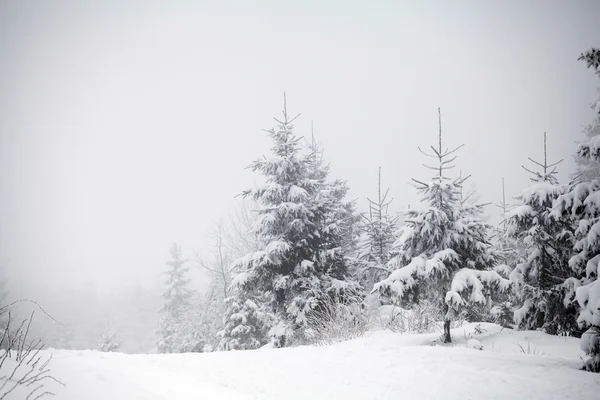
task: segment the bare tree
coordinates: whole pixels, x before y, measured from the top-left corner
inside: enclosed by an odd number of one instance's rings
[[[231,283],[235,272],[235,260],[258,249],[260,244],[252,229],[257,215],[253,210],[257,207],[251,202],[240,200],[237,206],[226,221],[217,221],[209,235],[212,245],[206,256],[195,250],[195,264],[209,275],[210,285],[199,311],[198,322],[200,333],[205,343],[210,344],[216,347],[216,340],[217,332],[222,329],[223,315],[226,309],[225,300],[232,295]]]
[[[6,316],[6,321],[1,331],[2,335],[0,339],[0,400],[7,399],[10,394],[19,395],[28,400],[35,400],[47,396],[52,396],[56,394],[45,388],[47,383],[52,382],[64,386],[62,382],[51,375],[48,367],[53,355],[47,356],[42,351],[45,345],[42,338],[28,340],[28,336],[35,312],[34,309],[29,317],[21,321],[15,328],[11,325],[14,319],[12,313],[15,305],[25,302],[33,303],[47,316],[57,322],[35,302],[28,300],[19,300],[0,307],[0,317]]]
[[[254,226],[258,216],[257,210],[259,205],[247,199],[239,199],[235,209],[229,216],[226,224],[222,224],[224,229],[222,231],[224,244],[228,251],[231,257],[235,259],[244,256],[261,248],[260,241],[257,236],[253,231]]]
[[[226,233],[226,229],[222,221],[218,221],[215,225],[213,230],[210,235],[213,242],[211,257],[207,258],[203,256],[196,250],[195,253],[197,265],[208,273],[212,280],[217,283],[224,299],[228,297],[229,288],[231,281],[233,266],[233,261],[230,255],[232,251],[228,245],[228,238],[233,240],[233,236],[237,236],[236,231]],[[241,250],[243,245],[234,244],[241,247],[235,247],[233,251]]]

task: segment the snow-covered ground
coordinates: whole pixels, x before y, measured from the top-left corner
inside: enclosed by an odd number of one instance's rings
[[[481,324],[484,333],[475,334],[475,323],[452,330],[454,342],[451,346],[440,345],[435,334],[411,335],[377,331],[367,337],[327,347],[305,347],[197,354],[163,355],[130,355],[92,351],[53,350],[52,373],[66,383],[67,387],[47,386],[55,391],[59,400],[214,399],[466,399],[600,399],[600,375],[578,370],[582,363],[578,339],[550,336],[539,332],[502,330],[498,325]],[[472,348],[482,346],[483,351]]]

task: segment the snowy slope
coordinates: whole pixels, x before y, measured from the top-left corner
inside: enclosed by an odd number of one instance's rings
[[[451,346],[438,345],[437,335],[405,335],[388,332],[375,332],[367,337],[328,347],[307,347],[199,354],[167,355],[129,355],[91,351],[53,351],[52,369],[55,376],[67,383],[67,388],[55,387],[56,399],[72,400],[199,399],[442,399],[597,399],[600,392],[600,375],[579,371],[582,356],[577,339],[550,336],[537,332],[516,332],[504,330],[494,324],[480,324],[486,331],[480,334],[474,333],[474,323],[452,331],[456,343]],[[469,342],[483,345],[483,352],[466,346]],[[529,342],[529,354],[523,354],[518,343],[526,350]]]

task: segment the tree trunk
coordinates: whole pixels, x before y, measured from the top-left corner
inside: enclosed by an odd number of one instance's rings
[[[444,322],[444,343],[451,343],[450,326],[450,321],[449,319],[445,319]]]
[[[446,303],[444,298],[443,306],[444,320],[444,343],[451,343],[450,326],[450,320],[448,316],[449,307]]]

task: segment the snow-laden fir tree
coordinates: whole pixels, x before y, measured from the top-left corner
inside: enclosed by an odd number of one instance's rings
[[[390,272],[387,267],[390,257],[390,252],[395,241],[396,225],[398,218],[389,214],[389,205],[393,199],[387,200],[389,188],[382,195],[381,188],[381,168],[380,166],[378,177],[378,195],[375,201],[367,198],[369,205],[369,209],[368,213],[362,215],[361,234],[359,239],[357,255],[355,260],[356,268],[355,275],[364,288],[370,293],[375,283],[387,277]]]
[[[219,343],[218,350],[243,350],[256,349],[270,342],[269,331],[275,324],[276,320],[273,314],[269,312],[267,307],[259,307],[255,301],[257,301],[263,305],[270,300],[266,295],[261,296],[259,295],[249,296],[245,293],[233,293],[235,294],[227,298],[225,302],[227,309],[225,313],[224,326],[222,330],[218,332]]]
[[[508,228],[508,217],[509,213],[515,207],[511,204],[507,203],[506,198],[504,182],[504,178],[502,178],[502,201],[495,206],[501,210],[500,223],[494,229],[493,239],[496,250],[500,258],[501,262],[497,271],[508,278],[514,267],[522,261],[522,255],[524,251],[524,247],[521,242],[514,237],[507,234]]]
[[[117,336],[113,326],[110,320],[108,320],[105,326],[104,332],[102,334],[98,346],[98,350],[104,352],[113,352],[118,351],[120,347],[120,343],[117,339]]]
[[[344,297],[354,293],[359,285],[347,280],[348,270],[342,247],[344,240],[340,219],[348,214],[347,204],[342,200],[348,191],[345,181],[328,181],[328,169],[315,154],[301,147],[300,138],[293,133],[293,118],[289,118],[284,98],[283,120],[277,120],[277,127],[268,131],[269,137],[273,140],[272,157],[256,160],[250,167],[265,178],[266,184],[243,193],[259,203],[259,217],[255,230],[261,241],[265,243],[263,248],[240,259],[235,263],[241,272],[233,280],[242,298],[250,296],[267,297],[263,303],[255,303],[262,312],[275,316],[277,323],[269,331],[273,346],[280,347],[287,345],[293,340],[303,341],[307,322],[307,313],[316,310],[331,297]]]
[[[600,179],[600,164],[595,158],[588,155],[580,155],[578,152],[574,157],[577,168],[574,178],[578,178],[582,181],[587,182],[591,181],[595,179]],[[591,107],[594,112],[594,117],[591,123],[584,127],[583,133],[586,138],[582,141],[580,149],[585,152],[590,150],[589,143],[600,136],[600,115],[598,111],[599,105],[598,101],[591,102]],[[586,61],[589,67],[593,68],[599,57],[600,50],[596,49],[590,49],[584,53],[580,59]],[[600,88],[597,88],[598,98],[600,98]]]
[[[546,155],[546,135],[544,132],[544,162],[538,162],[530,158],[529,160],[540,168],[540,172],[522,167],[533,175],[531,186],[524,190],[518,198],[521,203],[508,213],[507,226],[507,234],[525,245],[525,260],[515,266],[510,275],[520,308],[515,311],[514,318],[518,327],[524,329],[541,329],[550,334],[571,334],[577,330],[575,308],[570,306],[566,307],[563,303],[565,293],[563,283],[573,274],[567,263],[571,255],[574,226],[571,218],[557,218],[552,213],[553,202],[561,195],[569,191],[570,185],[560,185],[556,177],[556,165],[563,160],[549,164]]]
[[[406,213],[405,226],[400,229],[399,238],[394,245],[395,256],[389,261],[388,266],[394,270],[386,279],[376,284],[373,290],[397,303],[408,305],[425,301],[436,304],[444,321],[444,342],[451,342],[450,325],[452,318],[465,309],[475,304],[484,305],[488,303],[488,295],[495,289],[505,290],[510,283],[496,272],[491,270],[497,262],[497,258],[488,239],[489,226],[481,220],[482,205],[460,205],[460,189],[466,178],[452,179],[444,175],[444,171],[453,168],[454,154],[462,145],[450,151],[442,147],[441,113],[440,113],[438,147],[431,146],[433,154],[423,153],[438,160],[438,165],[430,168],[436,170],[436,174],[430,182],[414,181],[427,207],[421,211],[412,209]]]
[[[512,204],[507,203],[505,191],[504,178],[502,178],[502,201],[495,205],[501,210],[501,219],[499,223],[493,230],[492,242],[499,257],[501,263],[496,266],[495,270],[502,276],[508,279],[514,267],[524,261],[523,256],[525,252],[525,246],[516,238],[507,234],[507,218],[508,214],[513,208]],[[506,327],[512,327],[514,320],[514,295],[511,291],[507,291],[498,295],[496,306],[492,308],[491,313],[494,322]]]
[[[159,322],[159,326],[157,332],[158,337],[157,347],[159,352],[163,353],[167,353],[191,351],[196,345],[194,337],[194,325],[190,318],[192,307],[191,308],[192,293],[188,286],[189,280],[187,276],[189,268],[186,264],[186,260],[182,259],[182,252],[181,248],[178,244],[174,243],[170,250],[172,259],[165,264],[169,267],[166,273],[165,289],[162,295],[164,303],[160,310],[163,315]]]
[[[577,321],[580,327],[587,330],[581,335],[581,348],[590,358],[584,363],[584,368],[590,371],[600,372],[600,282],[599,278],[600,274],[600,180],[593,174],[582,176],[582,182],[576,185],[570,192],[559,197],[555,203],[554,214],[559,218],[564,218],[565,215],[577,218],[579,222],[575,234],[576,239],[573,247],[575,254],[569,261],[569,266],[574,273],[573,277],[565,281],[564,286],[570,289],[570,294],[564,301],[568,304],[573,297],[579,307],[579,315]],[[579,146],[576,157],[589,161],[591,165],[600,163],[600,133]],[[582,54],[580,60],[586,61],[587,65],[595,70],[600,78],[600,49],[590,49]],[[600,125],[600,96],[593,104],[595,125]]]
[[[321,188],[322,192],[329,194],[334,204],[335,211],[330,218],[336,222],[338,239],[342,254],[347,255],[353,254],[356,250],[358,245],[358,223],[362,217],[355,210],[355,203],[352,201],[344,201],[348,189],[345,181],[338,179],[328,183],[327,178],[330,173],[330,165],[324,162],[323,150],[320,144],[315,139],[311,123],[311,141],[307,145],[309,165],[309,177],[325,186]]]
[[[226,223],[218,223],[213,233],[214,245],[212,257],[204,258],[197,255],[198,264],[210,274],[211,282],[203,303],[202,312],[199,318],[200,331],[206,342],[205,351],[214,350],[243,350],[257,348],[268,343],[268,331],[274,323],[269,314],[258,309],[253,299],[262,304],[259,297],[248,293],[242,294],[236,287],[232,287],[231,280],[238,272],[233,260],[260,249],[260,241],[251,230],[256,221],[255,205],[250,202],[241,201]]]

